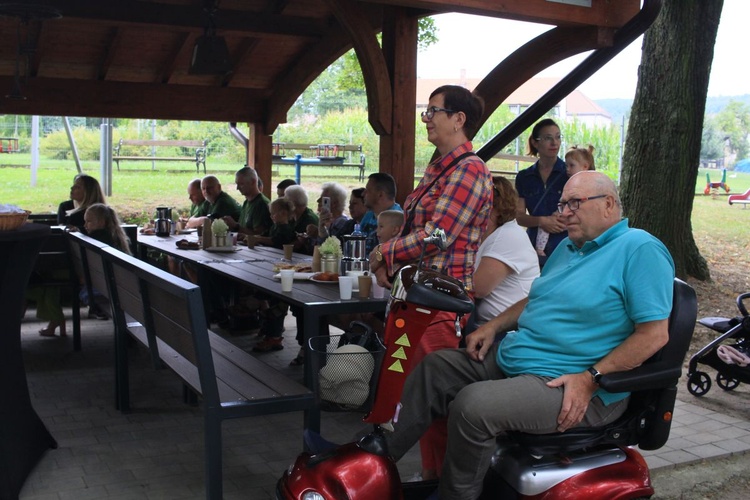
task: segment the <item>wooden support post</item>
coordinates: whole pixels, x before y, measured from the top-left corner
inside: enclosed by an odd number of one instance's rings
[[[263,187],[262,191],[269,199],[273,190],[272,181],[272,145],[273,139],[271,135],[266,135],[262,124],[252,123],[249,126],[247,161],[248,166],[254,167],[263,183]]]

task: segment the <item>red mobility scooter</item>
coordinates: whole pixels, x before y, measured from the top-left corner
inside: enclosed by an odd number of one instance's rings
[[[533,435],[515,432],[500,436],[490,470],[486,474],[482,499],[630,499],[650,497],[654,492],[645,460],[632,445],[647,450],[660,448],[667,440],[683,361],[691,339],[697,313],[696,297],[693,289],[680,280],[675,280],[673,306],[669,321],[669,341],[660,351],[640,367],[630,371],[605,375],[599,385],[611,392],[632,392],[630,403],[624,415],[612,424],[602,428],[578,429],[547,435]],[[363,420],[373,424],[373,431],[357,442],[302,453],[277,482],[276,497],[281,500],[340,500],[425,499],[437,489],[437,482],[402,483],[396,464],[389,456],[383,433],[396,412],[410,363],[408,357],[437,310],[457,313],[457,332],[460,332],[458,318],[472,310],[472,304],[460,282],[435,271],[420,269],[420,264],[403,268],[395,281],[388,307],[384,343],[387,348],[379,375],[373,407]],[[439,230],[424,240],[424,244],[445,245]]]

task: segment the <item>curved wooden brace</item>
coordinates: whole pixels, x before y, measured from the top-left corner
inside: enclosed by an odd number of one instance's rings
[[[612,45],[614,30],[594,27],[586,28],[557,27],[542,34],[522,46],[496,66],[475,88],[474,93],[483,98],[485,105],[484,114],[481,120],[480,127],[504,101],[507,97],[524,83],[543,70],[571,56],[594,49]]]
[[[290,63],[288,71],[279,75],[273,94],[268,98],[267,117],[264,122],[264,132],[270,136],[280,124],[286,122],[286,116],[288,111],[306,88],[329,66],[350,48],[351,40],[349,36],[341,30],[332,29],[329,34],[299,57]]]
[[[325,0],[334,15],[350,37],[362,70],[368,102],[368,113],[369,121],[375,132],[379,135],[389,134],[392,127],[392,115],[393,101],[391,89],[390,73],[382,51],[376,37],[376,32],[368,21],[366,13],[350,0]]]

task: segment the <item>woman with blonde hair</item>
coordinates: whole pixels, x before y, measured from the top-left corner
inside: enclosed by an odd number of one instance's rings
[[[74,227],[78,230],[86,233],[84,226],[84,214],[87,208],[96,203],[106,204],[106,199],[99,183],[94,177],[84,174],[80,174],[75,176],[73,184],[70,189],[70,200],[61,203],[58,208],[58,212],[57,216],[59,225],[63,225],[70,229]]]
[[[114,209],[102,203],[95,203],[87,208],[84,215],[85,224],[85,228],[89,236],[123,252],[130,255],[130,242],[122,228],[119,218]]]

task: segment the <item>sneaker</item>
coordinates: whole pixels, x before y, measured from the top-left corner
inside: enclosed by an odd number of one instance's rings
[[[290,366],[300,366],[304,364],[305,360],[305,348],[301,347],[296,357],[290,361]]]
[[[266,337],[253,347],[253,352],[266,352],[282,350],[283,348],[283,337]]]
[[[89,310],[88,315],[88,319],[108,320],[109,316],[104,312],[97,308],[90,307]]]
[[[404,482],[412,483],[417,482],[422,482],[422,476],[420,472],[416,472],[418,473],[415,473],[408,479]]]

